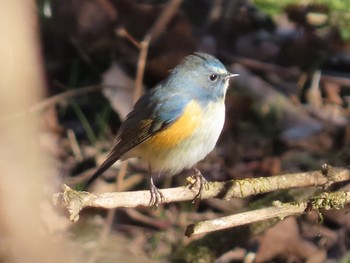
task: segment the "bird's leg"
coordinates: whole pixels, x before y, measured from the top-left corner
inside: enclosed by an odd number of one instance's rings
[[[194,168],[194,173],[192,177],[194,178],[194,181],[190,184],[189,188],[191,189],[195,186],[196,186],[198,187],[198,191],[192,201],[193,203],[197,201],[201,200],[203,189],[209,190],[209,185],[207,180],[204,177],[200,171],[196,168]]]
[[[154,207],[157,208],[160,202],[162,202],[164,200],[164,196],[163,195],[160,191],[155,185],[153,181],[153,178],[151,174],[150,183],[150,193],[151,197],[150,200],[149,205]]]

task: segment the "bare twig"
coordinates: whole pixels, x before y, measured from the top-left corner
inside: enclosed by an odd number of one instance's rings
[[[146,35],[146,37],[140,44],[141,50],[140,48],[140,53],[138,61],[136,77],[133,98],[134,103],[142,94],[143,92],[142,86],[144,74],[146,63],[148,51],[148,48],[150,43],[150,39],[151,39],[149,35]]]
[[[115,32],[119,37],[122,37],[126,39],[137,48],[140,49],[141,49],[141,45],[140,44],[124,27],[120,27],[116,29]]]
[[[147,33],[144,38],[140,43],[140,53],[138,61],[137,71],[136,76],[134,94],[133,99],[136,100],[141,96],[142,92],[142,84],[149,46],[151,42],[155,42],[164,30],[167,25],[171,20],[180,6],[183,0],[173,0],[168,3],[166,7],[153,25]]]
[[[29,108],[25,111],[22,111],[6,117],[0,119],[0,122],[5,121],[24,116],[27,114],[38,112],[48,107],[66,99],[69,98],[93,92],[109,87],[116,87],[118,86],[100,85],[96,85],[92,86],[87,86],[82,88],[70,90],[61,93],[45,99]],[[56,83],[56,85],[64,86],[62,84]],[[121,86],[120,86],[122,88],[126,88]]]
[[[78,161],[82,161],[83,160],[83,156],[82,151],[80,147],[75,134],[73,130],[72,129],[68,129],[67,132],[67,137],[71,147],[73,153],[75,157]]]
[[[157,20],[148,32],[145,37],[145,39],[149,37],[152,39],[152,42],[155,42],[164,30],[175,14],[179,8],[182,2],[182,0],[173,0],[168,3],[166,7],[158,18]]]
[[[210,220],[202,221],[195,224],[192,224],[187,227],[185,235],[189,237],[195,235],[202,234],[225,229],[244,225],[270,219],[275,218],[282,220],[287,216],[298,215],[314,210],[324,209],[328,210],[335,209],[342,209],[346,203],[350,203],[350,192],[338,191],[339,192],[323,193],[306,202],[290,203],[283,203],[275,201],[271,207],[245,212],[233,215]]]
[[[298,188],[313,186],[320,186],[327,187],[336,182],[341,182],[350,180],[350,169],[346,168],[340,168],[324,166],[322,170],[313,171],[309,172],[280,175],[270,177],[252,178],[240,180],[233,180],[222,182],[208,182],[208,188],[203,190],[202,199],[214,198],[218,198],[226,200],[233,198],[241,198],[253,195],[270,192],[283,189]],[[141,205],[145,206],[149,206],[150,195],[150,191],[119,192],[94,194],[86,192],[75,191],[65,185],[62,193],[56,196],[63,200],[63,204],[67,207],[70,212],[72,221],[77,221],[79,218],[79,212],[85,207],[97,207],[109,209],[119,207],[136,207]],[[164,197],[162,203],[189,201],[193,199],[197,193],[197,189],[186,187],[178,187],[159,190]]]

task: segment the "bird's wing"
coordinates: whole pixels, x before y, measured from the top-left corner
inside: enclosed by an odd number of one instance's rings
[[[117,135],[115,145],[111,152],[103,163],[88,181],[86,184],[86,188],[101,175],[123,155],[149,138],[153,135],[163,130],[173,124],[182,114],[186,106],[190,101],[190,97],[186,94],[169,94],[160,89],[154,89],[146,93],[135,105],[133,111],[128,114],[125,121],[122,124]]]
[[[134,109],[127,117],[121,126],[116,139],[116,144],[110,155],[116,155],[120,156],[137,146],[155,134],[161,131],[175,122],[182,114],[186,106],[190,101],[188,96],[177,94],[173,94],[166,96],[161,96],[160,100],[150,93],[145,96],[136,104]]]

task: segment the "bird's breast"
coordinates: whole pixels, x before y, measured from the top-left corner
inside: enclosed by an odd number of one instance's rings
[[[149,162],[154,171],[166,171],[172,174],[176,174],[185,168],[189,168],[201,160],[214,148],[223,127],[225,116],[225,109],[224,102],[210,102],[204,107],[194,101],[187,105],[181,117],[167,128],[153,136],[142,144],[138,149],[139,156]]]
[[[164,150],[171,149],[175,147],[185,140],[192,136],[201,125],[204,112],[202,108],[199,104],[194,101],[187,104],[181,116],[172,124],[168,127],[157,133],[146,141],[144,144],[144,147],[151,147],[153,151],[159,149]]]

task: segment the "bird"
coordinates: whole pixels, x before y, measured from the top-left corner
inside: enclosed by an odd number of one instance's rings
[[[172,69],[167,77],[153,88],[147,91],[135,104],[133,110],[129,113],[117,132],[114,147],[104,161],[85,184],[86,188],[118,160],[126,160],[130,158],[138,157],[148,162],[150,170],[150,188],[151,196],[150,205],[157,205],[164,198],[154,183],[152,176],[152,172],[165,173],[170,176],[180,173],[182,170],[191,168],[198,162],[205,158],[214,148],[224,125],[225,117],[225,98],[230,78],[239,75],[228,72],[224,65],[214,56],[200,52],[196,52],[182,59],[179,65]]]

